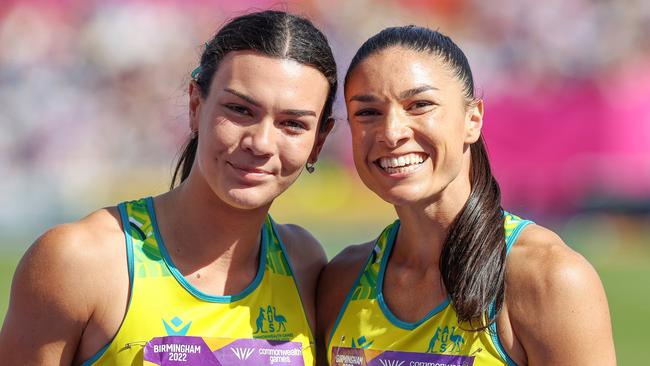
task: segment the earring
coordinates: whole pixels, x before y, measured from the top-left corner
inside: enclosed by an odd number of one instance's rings
[[[307,162],[305,166],[307,171],[311,174],[312,173],[316,170],[315,169],[314,163],[310,162]]]

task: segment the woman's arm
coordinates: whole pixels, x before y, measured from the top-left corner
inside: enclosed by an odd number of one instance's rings
[[[89,324],[102,324],[104,330],[111,332],[118,327],[125,307],[115,305],[125,303],[127,295],[123,290],[128,289],[128,275],[126,270],[124,240],[116,209],[100,210],[77,222],[58,226],[46,232],[28,250],[17,267],[13,281],[9,306],[0,335],[0,357],[3,365],[68,365],[81,362],[79,358],[97,351],[112,334],[101,337],[94,333],[91,340],[85,332]],[[107,321],[106,313],[115,314],[113,321]],[[80,344],[85,347],[80,354]]]
[[[83,235],[79,235],[73,225],[62,225],[47,232],[34,243],[20,262],[14,276],[9,307],[0,336],[0,357],[6,365],[68,365],[72,363],[86,323],[91,316],[93,310],[86,290],[90,288],[80,266],[84,256]]]
[[[303,303],[303,307],[312,330],[315,330],[316,320],[316,288],[319,274],[327,262],[327,257],[320,243],[306,230],[300,226],[289,224],[277,225],[278,234],[284,243],[293,268],[295,272],[294,275]]]
[[[583,257],[566,246],[556,234],[539,226],[531,226],[523,232],[507,261],[506,304],[508,315],[516,340],[524,350],[528,365],[615,365],[616,361],[609,310],[605,293],[598,275],[594,269]]]
[[[345,299],[360,271],[362,266],[367,258],[374,242],[364,244],[349,246],[343,250],[336,256],[330,262],[323,270],[319,279],[317,295],[317,335],[316,333],[318,351],[317,354],[317,365],[327,365],[327,343],[331,334],[335,322],[345,301]]]

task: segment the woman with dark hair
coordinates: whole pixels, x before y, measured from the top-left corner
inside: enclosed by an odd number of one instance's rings
[[[484,105],[475,95],[472,75],[466,57],[450,38],[426,28],[411,26],[385,29],[364,43],[351,62],[345,81],[345,97],[353,144],[354,163],[364,183],[382,199],[394,205],[399,219],[387,227],[376,240],[346,249],[326,266],[319,283],[318,320],[324,353],[331,364],[406,365],[605,365],[616,364],[606,296],[597,274],[585,259],[567,247],[555,233],[502,210],[499,187],[492,174],[481,134]]]
[[[327,260],[319,243],[307,231],[294,225],[276,225],[267,213],[272,202],[295,181],[305,166],[310,173],[332,124],[331,111],[337,84],[336,66],[326,37],[307,20],[284,12],[266,11],[239,16],[228,23],[208,42],[189,86],[189,125],[191,134],[175,171],[171,190],[163,195],[123,203],[97,211],[80,221],[51,229],[36,241],[21,261],[15,274],[9,310],[0,336],[0,357],[4,365],[42,365],[77,364],[92,365],[179,364],[209,365],[290,363],[310,365],[314,363],[314,341],[310,324],[315,324],[314,298],[318,274]]]

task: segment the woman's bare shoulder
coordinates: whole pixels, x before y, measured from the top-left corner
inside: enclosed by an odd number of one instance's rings
[[[319,327],[323,335],[328,335],[335,320],[341,308],[344,304],[345,298],[352,287],[372,249],[374,241],[366,243],[348,246],[335,256],[325,267],[319,279],[318,292],[318,319]]]
[[[122,279],[126,276],[120,276],[116,266],[123,266],[122,272],[126,273],[125,246],[117,209],[113,207],[99,210],[76,222],[59,225],[48,230],[35,241],[22,258],[14,274],[9,308],[0,339],[0,349],[12,349],[20,352],[21,346],[34,350],[34,357],[44,357],[48,354],[60,354],[63,360],[71,360],[74,354],[75,347],[57,349],[59,343],[52,343],[51,339],[61,339],[70,344],[78,344],[84,329],[99,305],[105,300],[103,294],[110,290],[114,279]],[[30,341],[23,344],[17,342],[28,337]]]
[[[614,356],[610,317],[605,293],[598,274],[589,262],[580,254],[568,246],[555,232],[538,225],[531,225],[523,230],[507,260],[506,291],[506,300],[509,318],[514,332],[526,351],[529,363],[556,364],[566,362],[566,354],[577,355],[572,360],[577,364],[610,363]],[[598,351],[591,351],[595,347]]]

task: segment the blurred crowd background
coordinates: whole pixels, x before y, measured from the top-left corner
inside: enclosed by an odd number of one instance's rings
[[[142,0],[138,1],[7,0],[0,2],[0,176],[0,305],[0,320],[5,312],[11,273],[24,249],[47,227],[80,218],[92,210],[124,200],[160,193],[168,189],[175,157],[189,132],[186,93],[190,71],[196,66],[205,41],[228,19],[255,9],[283,9],[309,17],[328,36],[343,75],[356,49],[370,36],[387,26],[414,24],[435,28],[452,37],[468,55],[478,90],[486,102],[485,134],[494,170],[502,188],[505,208],[557,230],[567,242],[592,261],[603,278],[610,300],[620,364],[650,357],[642,340],[650,321],[650,56],[650,2],[643,0],[401,0],[361,1],[341,0],[289,2],[243,0],[233,1]],[[351,161],[349,133],[340,91],[334,115],[339,120],[313,175],[305,175],[273,206],[272,213],[281,221],[292,221],[310,228],[324,244],[330,257],[346,244],[372,237],[394,216],[392,208],[371,195],[359,181]]]

